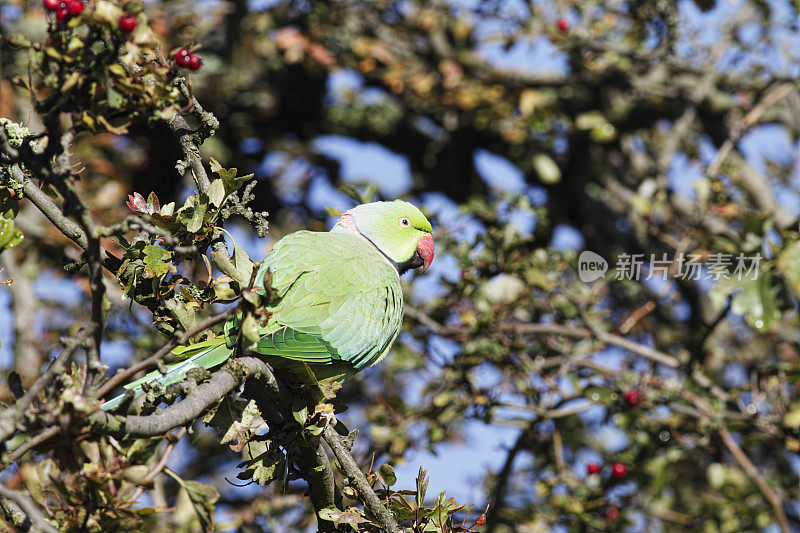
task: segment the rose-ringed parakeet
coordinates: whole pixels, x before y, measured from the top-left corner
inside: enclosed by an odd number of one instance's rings
[[[260,328],[256,351],[272,364],[300,375],[309,370],[319,379],[344,378],[378,362],[387,354],[401,327],[403,308],[400,275],[411,269],[422,267],[427,270],[435,256],[431,224],[418,208],[405,201],[363,203],[344,213],[329,232],[298,231],[281,238],[266,256],[256,276],[255,286],[262,286],[267,269],[272,273],[272,284],[280,297],[278,303],[266,309],[272,313],[266,326]],[[168,367],[166,374],[155,371],[127,386],[137,396],[142,393],[142,384],[158,382],[167,385],[181,381],[192,367],[210,369],[223,363],[233,354],[241,316],[226,322],[225,335],[175,351],[192,357]],[[117,407],[126,396],[121,395],[101,405],[106,411]]]

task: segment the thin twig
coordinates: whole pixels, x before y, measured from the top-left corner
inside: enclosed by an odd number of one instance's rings
[[[773,509],[776,518],[783,533],[791,533],[789,523],[783,507],[783,501],[773,489],[768,485],[759,471],[735,440],[726,427],[722,426],[718,431],[721,438],[726,447],[731,453],[744,471],[753,482]]]
[[[500,330],[513,332],[519,334],[542,335],[550,334],[576,338],[594,338],[603,343],[620,347],[626,350],[658,363],[674,368],[680,368],[680,362],[674,357],[658,350],[641,344],[615,334],[599,331],[595,332],[588,328],[573,327],[556,324],[514,323],[499,325]],[[417,310],[411,309],[406,309],[405,314],[411,317],[441,335],[452,335],[469,333],[471,329],[464,327],[444,327]]]
[[[148,484],[152,482],[156,475],[160,473],[166,465],[167,460],[177,444],[187,432],[187,427],[181,427],[176,434],[170,436],[171,440],[167,445],[157,464],[148,472],[142,480],[142,484]]]
[[[138,483],[138,486],[130,498],[131,501],[136,501],[140,495],[144,492],[144,486],[148,486],[152,484],[157,476],[165,468],[168,459],[175,447],[181,439],[187,432],[187,428],[182,426],[175,435],[171,434],[167,436],[170,440],[167,444],[157,463],[151,469]]]
[[[789,83],[780,83],[767,90],[764,96],[758,104],[752,108],[738,124],[732,129],[728,139],[723,144],[717,152],[714,158],[707,168],[706,174],[710,177],[715,177],[720,173],[721,166],[732,150],[735,144],[748,129],[756,124],[767,109],[789,94],[790,94],[793,88],[793,84]]]
[[[23,444],[16,448],[8,454],[7,461],[3,463],[0,469],[4,469],[9,465],[17,461],[29,451],[58,434],[61,429],[57,426],[51,426],[30,439],[26,440]]]
[[[508,450],[505,461],[497,476],[494,486],[494,490],[493,499],[487,517],[487,533],[492,533],[498,525],[500,511],[503,507],[506,488],[513,472],[513,464],[518,454],[524,447],[528,437],[528,428],[524,428],[519,434],[513,446]]]
[[[0,483],[0,497],[8,499],[14,502],[23,510],[34,527],[47,533],[58,533],[58,531],[45,517],[37,505],[33,502],[29,496],[20,491],[14,490]]]

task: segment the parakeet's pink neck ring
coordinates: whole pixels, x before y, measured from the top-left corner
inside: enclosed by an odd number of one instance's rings
[[[417,248],[417,251],[423,260],[423,272],[428,270],[433,260],[435,253],[435,246],[431,234],[426,234],[420,238]]]

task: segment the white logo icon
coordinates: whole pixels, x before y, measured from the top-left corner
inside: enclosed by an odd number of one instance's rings
[[[579,278],[584,282],[588,283],[596,280],[604,276],[608,269],[608,264],[606,260],[595,252],[589,251],[582,251],[579,257],[578,264],[578,270]]]

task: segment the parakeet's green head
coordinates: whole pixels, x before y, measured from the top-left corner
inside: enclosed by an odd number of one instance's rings
[[[417,207],[405,201],[396,200],[389,202],[375,202],[359,205],[349,210],[341,216],[336,225],[357,231],[367,239],[394,264],[400,274],[412,268],[424,267],[424,271],[428,269],[434,257],[434,247],[431,224]]]

